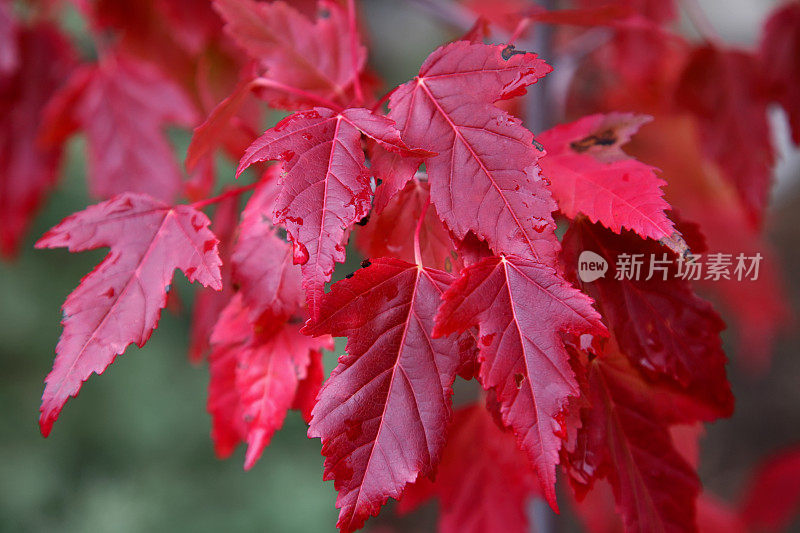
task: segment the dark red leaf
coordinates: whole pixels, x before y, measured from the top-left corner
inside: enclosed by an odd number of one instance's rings
[[[565,270],[572,273],[568,278],[578,282],[577,271],[581,253],[587,251],[596,253],[611,265],[604,277],[581,284],[583,291],[594,299],[607,323],[614,332],[622,351],[629,357],[632,363],[651,375],[664,375],[696,394],[698,403],[704,405],[707,413],[702,419],[707,420],[729,416],[733,410],[734,402],[725,371],[726,359],[719,334],[726,326],[710,304],[695,294],[689,281],[677,277],[678,259],[653,241],[645,241],[628,232],[617,235],[582,218],[572,224],[563,241]],[[668,260],[667,273],[654,271],[651,280],[647,268],[643,268],[638,279],[617,279],[615,266],[621,254],[640,254],[648,264],[652,260]]]
[[[324,333],[348,337],[346,352],[321,391],[310,422],[309,436],[322,438],[326,480],[333,479],[338,492],[337,505],[341,510],[337,526],[345,533],[360,528],[368,517],[376,514],[389,497],[399,498],[405,486],[421,476],[429,475],[439,461],[451,412],[451,387],[462,359],[474,351],[474,341],[470,335],[434,340],[430,333],[441,296],[454,278],[444,272],[423,268],[394,259],[380,258],[355,273],[353,277],[335,283],[322,300],[319,321],[303,330],[316,335]]]
[[[581,411],[581,424],[575,449],[568,452],[568,472],[579,497],[593,486],[595,479],[607,478],[613,487],[617,512],[622,516],[626,531],[695,531],[696,501],[700,491],[700,483],[694,471],[673,447],[667,424],[685,421],[692,416],[672,405],[670,395],[654,390],[630,364],[625,357],[613,349],[589,362],[586,398],[590,404]]]
[[[760,63],[755,55],[737,50],[721,50],[709,45],[698,48],[693,52],[678,84],[676,100],[681,107],[697,116],[703,149],[706,155],[719,166],[726,179],[734,185],[751,221],[756,225],[760,223],[768,200],[774,159],[766,113],[769,94],[765,89],[763,73]]]

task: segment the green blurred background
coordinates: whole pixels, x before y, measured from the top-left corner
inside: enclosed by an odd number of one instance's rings
[[[60,305],[79,280],[103,258],[105,250],[70,255],[66,250],[34,251],[33,240],[69,214],[95,202],[86,195],[84,145],[79,138],[70,144],[62,178],[34,225],[19,259],[0,266],[0,531],[130,532],[151,531],[249,531],[302,532],[333,531],[337,513],[332,482],[323,482],[319,440],[308,440],[300,415],[294,411],[252,471],[243,472],[243,449],[225,462],[215,459],[209,435],[210,421],[205,409],[207,369],[188,364],[186,353],[193,288],[178,274],[174,284],[184,307],[176,313],[165,310],[158,328],[144,350],[131,347],[100,377],[89,379],[78,398],[69,402],[47,441],[38,434],[37,420],[39,400],[60,331]],[[795,328],[778,341],[772,370],[761,378],[746,377],[732,364],[731,377],[737,399],[736,415],[709,427],[702,451],[701,474],[708,489],[724,498],[734,499],[751,469],[766,453],[800,440],[800,339]],[[391,86],[412,77],[429,52],[452,36],[426,14],[399,2],[372,0],[362,3],[371,32],[371,61]],[[800,308],[800,197],[797,186],[798,166],[785,162],[782,172],[788,176],[767,230],[781,257],[794,309]],[[764,13],[773,2],[742,0],[735,2],[741,9],[720,10],[721,2],[703,2],[727,37],[746,44],[760,23],[753,13]],[[435,509],[430,505],[418,515],[396,523],[389,508],[371,524],[372,529],[432,530]],[[184,155],[188,135],[175,133],[176,149]],[[573,522],[563,518],[555,523],[559,530],[573,530]],[[335,364],[335,354],[325,354],[328,370]],[[222,165],[226,177],[233,175],[230,165]]]

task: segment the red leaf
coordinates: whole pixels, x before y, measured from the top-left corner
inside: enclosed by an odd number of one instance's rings
[[[67,298],[62,308],[64,331],[57,346],[54,366],[47,378],[41,406],[40,428],[46,437],[68,398],[77,394],[83,382],[94,373],[100,374],[131,342],[143,347],[157,325],[161,309],[166,305],[167,291],[174,269],[180,268],[190,281],[198,280],[201,284],[220,290],[222,286],[216,237],[208,230],[209,220],[203,213],[184,205],[170,207],[145,195],[124,194],[86,209],[67,218],[44,235],[36,244],[37,248],[68,247],[71,252],[111,247],[109,254],[80,284]]]
[[[752,478],[741,502],[743,519],[750,528],[759,531],[784,531],[800,511],[800,457],[800,447],[795,446],[776,454],[759,466]]]
[[[589,362],[586,398],[590,405],[581,411],[581,423],[576,448],[568,453],[568,471],[579,497],[591,488],[596,479],[608,478],[614,490],[617,512],[622,516],[626,531],[695,531],[696,500],[700,491],[700,483],[694,471],[673,447],[667,424],[690,421],[692,415],[674,407],[669,395],[653,389],[621,354],[613,350]]]
[[[285,173],[281,179],[281,189],[275,204],[274,222],[285,226],[294,246],[294,263],[302,265],[303,281],[312,318],[317,316],[325,282],[330,280],[336,262],[343,262],[345,257],[344,240],[347,229],[355,222],[363,218],[369,210],[372,193],[369,180],[370,172],[364,165],[365,157],[361,147],[361,132],[390,149],[420,155],[425,151],[411,151],[403,144],[392,120],[373,114],[365,109],[347,109],[339,113],[325,108],[316,108],[309,111],[296,113],[284,119],[253,143],[240,162],[237,175],[253,163],[268,160],[283,160]]]
[[[265,95],[273,106],[291,109],[305,108],[319,104],[319,98],[335,101],[342,104],[349,103],[348,91],[356,77],[364,67],[366,60],[366,49],[359,43],[356,53],[352,52],[350,35],[347,30],[347,14],[335,3],[323,0],[319,4],[319,14],[317,20],[313,22],[285,2],[255,2],[251,0],[215,0],[214,5],[226,23],[225,31],[240,47],[267,69],[267,77],[293,89],[292,93],[269,94]],[[357,72],[353,68],[353,54],[356,58]]]
[[[244,211],[238,237],[232,254],[233,278],[240,288],[245,303],[250,308],[253,320],[266,313],[277,321],[284,321],[297,312],[303,302],[300,268],[293,264],[293,255],[290,245],[278,237],[271,224],[272,211],[278,191],[275,182],[271,181],[259,186],[250,199]],[[281,167],[271,167],[279,171]]]
[[[225,141],[226,137],[230,135],[231,126],[230,124],[251,94],[252,88],[249,82],[241,82],[234,88],[233,93],[217,104],[203,123],[194,130],[193,136],[187,151],[186,168],[191,171],[195,169],[204,157],[211,157],[218,146]]]
[[[69,82],[54,98],[49,105],[46,113],[44,138],[51,143],[60,144],[78,128],[87,134],[90,189],[93,195],[103,198],[126,192],[146,193],[167,202],[172,202],[181,189],[182,175],[174,156],[173,149],[164,131],[168,123],[188,127],[194,125],[196,118],[195,110],[183,90],[151,65],[128,56],[117,53],[105,56],[97,65],[86,66],[75,72]]]
[[[222,314],[212,337],[214,351],[210,359],[211,380],[209,386],[208,410],[212,415],[212,435],[218,455],[226,457],[241,440],[248,444],[244,466],[247,471],[257,462],[272,436],[283,424],[286,415],[301,392],[300,384],[309,377],[309,368],[317,373],[320,348],[333,349],[332,340],[327,336],[315,339],[299,334],[300,326],[291,322],[277,322],[269,316],[252,321],[252,310],[246,307],[240,292],[231,301]]]
[[[579,395],[578,386],[568,362],[568,355],[561,337],[561,333],[603,335],[606,331],[589,298],[575,289],[562,279],[553,268],[519,257],[489,257],[465,269],[458,280],[447,291],[437,317],[434,332],[436,337],[478,326],[481,364],[479,377],[484,388],[494,389],[501,407],[503,422],[514,430],[519,442],[537,469],[545,497],[555,509],[555,472],[563,431],[561,419],[568,397]]]
[[[432,339],[430,333],[441,295],[453,278],[444,272],[423,268],[394,259],[380,258],[350,278],[336,283],[322,301],[319,321],[303,330],[316,335],[324,333],[348,337],[346,352],[322,389],[310,423],[309,436],[322,438],[326,480],[333,479],[338,492],[337,506],[341,509],[337,525],[344,533],[360,528],[368,517],[376,514],[389,497],[398,498],[407,484],[432,472],[440,457],[451,412],[451,387],[462,358],[472,354],[475,343],[469,335],[447,339]]]
[[[765,23],[762,33],[760,48],[760,60],[765,72],[766,80],[770,85],[774,95],[787,112],[792,130],[794,143],[800,146],[800,65],[797,59],[800,55],[800,5],[796,2],[790,2],[776,10]]]
[[[445,449],[434,483],[425,477],[409,487],[398,506],[401,513],[410,512],[414,506],[435,495],[440,503],[439,532],[444,533],[524,533],[529,531],[527,506],[532,495],[536,494],[535,474],[525,454],[517,448],[513,435],[502,430],[483,406],[475,405],[459,409],[454,415]]]
[[[425,204],[429,201],[429,185],[416,180],[410,181],[400,193],[393,197],[383,211],[377,214],[374,210],[370,215],[368,223],[357,234],[357,244],[367,257],[380,257],[389,256],[409,262],[415,262],[414,245],[414,232],[409,230],[415,227]],[[419,236],[422,264],[449,272],[460,269],[461,263],[454,250],[454,245],[449,233],[432,208],[428,209]]]
[[[561,212],[573,220],[580,212],[618,233],[624,228],[632,230],[646,238],[665,239],[671,242],[680,239],[683,245],[674,247],[679,254],[687,249],[680,236],[673,238],[675,227],[664,212],[669,209],[661,188],[667,183],[657,177],[654,168],[627,156],[621,148],[649,117],[618,113],[588,116],[569,124],[561,125],[541,134],[539,139],[548,154],[540,160],[543,175],[550,180],[550,188]]]
[[[771,180],[771,171],[774,161],[767,115],[768,94],[765,89],[761,67],[756,56],[745,52],[733,50],[720,50],[712,46],[703,46],[693,52],[679,82],[675,97],[681,107],[693,113],[698,119],[702,144],[705,154],[720,167],[726,179],[736,187],[740,199],[747,211],[752,223],[760,224],[767,203]]]
[[[617,235],[584,219],[573,222],[563,240],[565,270],[573,273],[569,279],[577,281],[578,255],[585,251],[592,251],[607,260],[611,266],[605,276],[581,285],[582,290],[594,299],[624,352],[634,364],[651,376],[664,375],[693,392],[706,413],[704,420],[730,416],[735,404],[725,372],[726,359],[719,334],[726,326],[709,303],[697,296],[692,289],[690,282],[677,277],[677,259],[653,241],[644,241],[629,232]],[[664,274],[657,272],[647,281],[647,268],[642,270],[641,279],[617,279],[613,268],[621,254],[641,254],[647,260],[661,260],[666,256],[670,265],[664,281]]]
[[[438,49],[427,58],[415,79],[399,87],[391,97],[389,118],[395,120],[405,142],[439,154],[425,161],[431,187],[431,197],[439,215],[460,240],[471,230],[482,240],[486,240],[494,251],[548,259],[553,257],[558,245],[553,235],[554,224],[551,213],[557,208],[539,175],[536,164],[539,154],[532,145],[533,135],[518,120],[491,104],[497,101],[526,93],[525,89],[552,69],[534,54],[517,51],[510,47],[495,46],[459,41]],[[376,204],[381,207],[410,180],[420,161],[393,167],[396,161],[374,160],[377,175],[384,180],[378,190]]]
[[[72,47],[55,28],[45,23],[18,31],[18,35],[9,35],[17,49],[14,58],[18,60],[17,69],[2,70],[4,56],[14,51],[0,42],[0,253],[7,256],[15,254],[34,214],[57,178],[61,154],[60,147],[43,147],[37,143],[41,116],[47,102],[64,80],[74,63]]]

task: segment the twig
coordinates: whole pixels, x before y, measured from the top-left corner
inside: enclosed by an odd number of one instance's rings
[[[259,182],[255,182],[248,185],[240,187],[229,189],[219,195],[192,203],[190,206],[198,210],[231,197],[240,195],[257,187]]]

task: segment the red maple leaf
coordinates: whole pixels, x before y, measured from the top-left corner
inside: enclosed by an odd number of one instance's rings
[[[121,53],[112,53],[104,56],[98,64],[83,67],[74,72],[69,82],[51,101],[47,109],[43,137],[49,144],[60,145],[78,129],[87,134],[90,190],[95,197],[106,198],[125,192],[145,193],[167,202],[172,202],[181,190],[182,175],[165,131],[166,124],[174,124],[186,127],[194,125],[197,119],[194,108],[184,91],[152,65]]]
[[[800,52],[800,3],[790,2],[775,11],[764,24],[759,51],[760,59],[767,82],[770,86],[773,95],[786,111],[789,117],[794,143],[800,146],[800,65],[797,59]]]
[[[190,281],[198,281],[219,291],[222,287],[217,239],[207,228],[210,222],[205,215],[189,206],[182,205],[171,207],[145,195],[128,193],[90,207],[67,218],[49,231],[36,244],[37,248],[67,247],[72,252],[111,247],[109,254],[80,284],[67,298],[62,308],[64,329],[58,344],[53,369],[47,377],[42,400],[40,423],[42,433],[47,436],[66,401],[77,394],[83,382],[94,373],[101,374],[131,342],[143,347],[157,325],[161,310],[165,305],[174,269],[180,268]]]
[[[713,414],[710,418],[730,416],[733,410],[733,398],[725,371],[726,360],[719,335],[726,325],[709,303],[697,296],[688,281],[680,278],[677,271],[678,259],[653,241],[645,241],[628,232],[616,235],[596,224],[591,224],[585,219],[579,219],[571,225],[563,241],[565,270],[572,273],[569,279],[578,280],[577,271],[580,254],[585,251],[595,252],[613,265],[622,254],[639,254],[653,261],[667,261],[666,272],[654,271],[651,276],[644,268],[639,279],[618,278],[613,271],[593,281],[580,284],[583,291],[594,299],[608,325],[614,332],[621,349],[630,359],[632,363],[651,375],[664,375],[696,393],[699,399]]]
[[[290,109],[298,109],[319,105],[320,98],[345,105],[352,99],[352,86],[366,63],[366,49],[359,43],[353,43],[347,31],[347,15],[337,3],[323,0],[319,4],[318,18],[314,22],[285,2],[257,2],[250,0],[214,0],[214,6],[226,22],[224,31],[252,58],[266,68],[266,78],[281,83],[282,90],[263,89],[262,96],[274,106]],[[351,49],[356,44],[356,50]]]
[[[575,122],[558,126],[541,134],[539,138],[547,153],[539,162],[543,174],[550,182],[550,188],[562,214],[573,219],[580,213],[618,233],[624,228],[635,231],[645,238],[662,239],[672,244],[678,254],[686,249],[679,236],[675,234],[674,224],[666,215],[669,206],[663,198],[662,187],[667,183],[657,177],[655,168],[628,156],[620,149],[650,117],[619,113],[599,114],[585,117]]]
[[[10,257],[16,252],[34,214],[56,179],[62,152],[60,147],[44,147],[37,143],[41,116],[48,101],[64,80],[74,62],[73,52],[69,44],[55,28],[48,24],[39,24],[33,27],[17,30],[6,36],[12,43],[0,43],[0,253]],[[5,4],[0,4],[0,10],[5,9]],[[4,15],[0,11],[0,22]]]
[[[266,132],[252,144],[243,157],[237,170],[237,176],[253,163],[269,160],[282,160],[285,173],[281,177],[279,194],[275,205],[274,222],[285,227],[293,244],[294,262],[302,265],[303,281],[312,318],[317,316],[325,282],[330,280],[336,262],[343,262],[345,257],[344,238],[349,227],[368,213],[371,199],[370,174],[361,145],[361,133],[389,149],[415,155],[427,155],[426,151],[411,151],[403,142],[392,121],[364,109],[352,108],[337,112],[324,107],[292,114]]]
[[[494,255],[462,270],[461,276],[447,291],[436,319],[435,337],[463,331],[474,326],[479,327],[480,365],[479,377],[483,386],[496,392],[504,423],[513,429],[521,445],[537,469],[544,495],[555,509],[555,470],[564,430],[562,426],[563,413],[568,397],[579,395],[578,385],[568,362],[568,355],[561,337],[561,333],[603,335],[607,332],[589,298],[564,281],[554,268],[518,256],[498,257]]]
[[[677,87],[675,98],[680,107],[693,113],[698,120],[700,136],[705,154],[718,165],[726,179],[734,185],[752,223],[760,224],[768,199],[771,182],[771,171],[774,161],[767,118],[768,91],[765,85],[761,64],[755,55],[744,51],[721,49],[708,45],[695,49],[691,55]]]
[[[462,408],[455,412],[442,458],[434,481],[424,477],[408,487],[397,507],[400,513],[407,513],[432,497],[438,497],[440,508],[438,530],[442,533],[524,533],[530,531],[528,520],[528,505],[530,497],[538,492],[535,473],[524,453],[518,449],[513,435],[503,430],[483,406],[475,405]]]
[[[587,405],[581,411],[581,425],[574,448],[567,452],[567,471],[580,500],[597,479],[607,478],[613,487],[617,511],[622,516],[626,531],[695,531],[696,500],[700,491],[700,483],[693,469],[674,448],[668,429],[669,424],[695,422],[695,410],[678,407],[668,390],[657,390],[638,373],[621,353],[611,347],[606,353],[589,361],[585,390]]]
[[[212,434],[218,454],[224,457],[230,453],[238,442],[245,441],[247,445],[244,468],[248,470],[256,463],[275,432],[282,426],[288,410],[294,405],[298,394],[307,395],[307,391],[299,387],[308,376],[313,361],[315,368],[319,365],[319,349],[333,349],[332,339],[327,336],[315,339],[300,334],[300,325],[291,321],[278,322],[269,315],[252,320],[252,311],[248,309],[240,292],[231,301],[223,312],[212,336],[214,351],[211,357],[211,375],[208,404],[212,419]]]
[[[439,215],[456,237],[462,240],[470,230],[490,245],[495,252],[510,253],[548,259],[559,249],[553,233],[554,225],[551,214],[556,207],[535,165],[540,154],[532,145],[533,135],[521,125],[521,121],[492,104],[497,101],[524,94],[527,87],[548,73],[552,69],[534,54],[517,51],[512,46],[502,47],[459,41],[438,49],[427,58],[415,79],[397,88],[391,98],[389,118],[395,121],[406,143],[438,154],[424,161],[431,186],[431,198]],[[376,174],[384,181],[378,189],[376,203],[381,208],[412,176],[421,160],[398,161],[396,157],[379,156],[374,159]]]
[[[360,528],[368,517],[376,514],[389,497],[398,498],[407,484],[431,473],[439,461],[451,412],[451,387],[463,359],[474,357],[474,340],[469,334],[447,339],[433,339],[431,333],[441,296],[453,279],[449,274],[388,258],[380,258],[350,278],[336,283],[322,300],[319,319],[303,331],[315,335],[326,333],[348,337],[346,352],[322,389],[312,415],[308,436],[322,438],[326,480],[333,479],[338,492],[337,506],[341,509],[337,525],[344,533]]]

